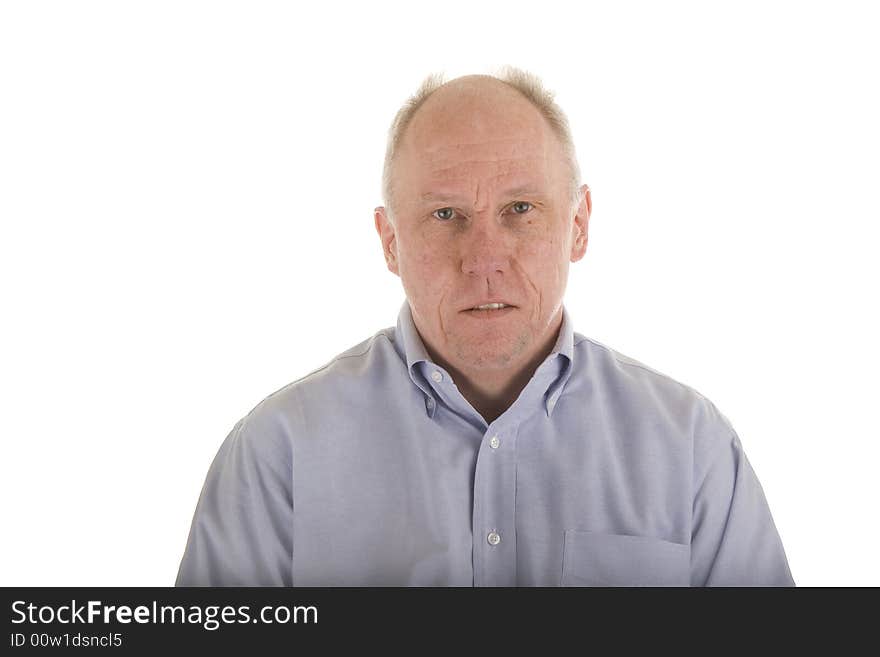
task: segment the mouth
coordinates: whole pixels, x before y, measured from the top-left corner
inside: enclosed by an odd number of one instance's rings
[[[501,303],[495,303],[460,311],[466,315],[478,319],[491,319],[503,317],[515,311],[518,307]]]

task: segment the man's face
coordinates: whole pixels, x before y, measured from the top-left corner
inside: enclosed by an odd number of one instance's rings
[[[512,89],[495,81],[455,81],[435,92],[416,113],[401,142],[394,168],[393,224],[383,208],[377,208],[375,220],[391,271],[400,275],[415,323],[430,353],[458,370],[471,373],[512,370],[525,365],[552,344],[561,321],[562,301],[567,282],[569,263],[579,260],[585,252],[590,204],[589,190],[582,186],[580,204],[573,208],[569,187],[570,173],[557,138],[537,109]],[[471,311],[471,307],[497,301],[513,306],[501,312]]]

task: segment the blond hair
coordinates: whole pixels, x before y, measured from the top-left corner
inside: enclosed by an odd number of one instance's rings
[[[545,88],[538,76],[511,66],[502,67],[498,75],[487,76],[503,83],[520,92],[543,116],[560,142],[569,170],[569,191],[572,207],[579,203],[580,170],[567,117],[554,100],[554,94]],[[446,83],[442,73],[432,73],[426,77],[414,95],[410,97],[398,111],[389,130],[382,179],[382,194],[388,213],[392,215],[393,191],[392,180],[394,159],[405,131],[420,107],[431,95]]]

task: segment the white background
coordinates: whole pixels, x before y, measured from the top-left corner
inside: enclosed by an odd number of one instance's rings
[[[373,223],[387,129],[396,110],[431,71],[454,77],[511,64],[539,74],[569,115],[584,176],[594,201],[586,258],[572,266],[566,300],[577,330],[702,392],[731,420],[761,481],[798,586],[880,585],[878,514],[878,239],[880,159],[877,22],[870,2],[525,2],[359,3],[153,2],[4,2],[0,7],[0,332],[2,585],[172,585],[209,463],[233,424],[265,396],[395,322],[404,295],[399,279],[387,271]]]

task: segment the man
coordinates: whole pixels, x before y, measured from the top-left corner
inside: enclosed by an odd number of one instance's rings
[[[375,209],[375,222],[389,270],[401,277],[406,296],[396,323],[266,398],[235,425],[213,462],[196,509],[176,585],[417,586],[615,586],[794,585],[782,545],[759,482],[730,423],[711,402],[692,389],[578,333],[562,302],[570,264],[584,256],[591,205],[590,188],[581,185],[567,120],[536,78],[513,68],[503,78],[468,76],[445,83],[432,76],[398,113],[390,133],[382,186],[386,206]]]

